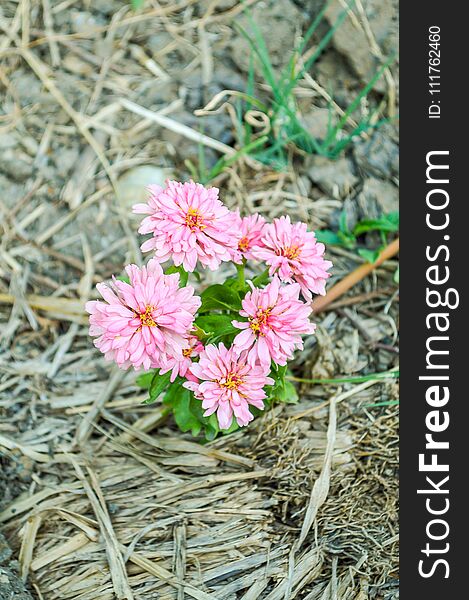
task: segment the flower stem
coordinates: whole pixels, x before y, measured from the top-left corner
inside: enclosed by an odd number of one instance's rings
[[[241,288],[243,288],[246,286],[245,277],[245,261],[243,258],[243,262],[241,264],[237,264],[235,265],[237,270],[238,276],[238,282]]]

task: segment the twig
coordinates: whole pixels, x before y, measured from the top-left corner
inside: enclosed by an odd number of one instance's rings
[[[312,304],[315,314],[319,313],[335,300],[347,292],[351,288],[359,282],[385,261],[388,260],[397,254],[399,250],[399,237],[386,247],[381,253],[378,258],[373,264],[367,263],[361,265],[332,287],[325,296],[319,296],[314,299]]]
[[[132,112],[157,123],[157,124],[196,142],[212,148],[220,152],[225,155],[231,155],[236,152],[233,148],[223,143],[197,131],[183,124],[177,122],[156,112],[149,110],[133,102],[124,98],[120,100],[123,107]]]

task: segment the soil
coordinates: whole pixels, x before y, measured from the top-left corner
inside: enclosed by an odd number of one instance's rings
[[[289,555],[300,533],[314,484],[322,470],[332,398],[351,392],[337,404],[337,442],[327,496],[302,547],[298,548],[291,598],[354,600],[393,600],[398,597],[397,544],[397,390],[394,381],[336,387],[300,384],[300,404],[279,407],[246,431],[209,444],[211,455],[197,454],[193,447],[176,452],[171,444],[193,441],[178,432],[173,422],[143,404],[132,373],[118,380],[113,369],[94,349],[87,334],[83,303],[96,295],[94,284],[122,271],[122,264],[142,261],[131,204],[142,200],[145,184],[190,177],[187,161],[199,164],[200,146],[179,124],[234,148],[239,143],[229,107],[207,117],[193,114],[223,90],[245,91],[250,60],[248,46],[238,27],[250,26],[236,0],[161,2],[150,0],[136,13],[125,0],[4,0],[0,9],[0,221],[0,511],[5,538],[0,535],[0,598],[114,598],[116,582],[110,575],[106,545],[92,533],[102,530],[73,461],[96,474],[118,540],[176,577],[177,583],[130,560],[127,571],[135,599],[184,598],[181,580],[211,598],[284,598],[289,574]],[[272,218],[285,213],[315,229],[336,229],[344,209],[349,225],[398,209],[398,110],[397,67],[395,63],[351,117],[376,109],[388,123],[354,140],[336,161],[291,150],[289,165],[281,172],[250,158],[241,158],[212,181],[228,206]],[[388,261],[317,318],[318,330],[294,361],[294,375],[303,378],[333,378],[386,371],[398,366],[398,285],[394,280],[397,260]],[[362,1],[370,30],[357,29],[363,14],[351,15],[337,31],[310,75],[344,109],[397,45],[397,1]],[[264,35],[276,70],[287,62],[291,49],[323,5],[321,1],[264,0],[247,2]],[[306,79],[298,84],[303,123],[322,136],[328,102]],[[331,246],[327,251],[334,264],[332,285],[363,261],[354,251]],[[169,128],[129,109],[129,102],[169,118]],[[160,495],[175,484],[188,487],[179,504]],[[204,147],[206,165],[212,167],[222,154],[214,147]],[[256,91],[264,100],[270,98],[256,66]],[[142,485],[118,482],[114,470],[127,473]],[[343,4],[332,2],[325,16],[331,24]],[[131,509],[127,501],[141,495],[145,510]],[[376,235],[361,238],[361,245],[376,249]],[[88,427],[86,419],[104,396],[104,402]],[[87,544],[67,550],[66,541]],[[27,591],[18,574],[27,572]],[[238,457],[233,463],[217,451]]]

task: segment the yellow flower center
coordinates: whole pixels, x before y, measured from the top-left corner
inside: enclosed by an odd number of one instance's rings
[[[238,248],[239,250],[244,252],[248,250],[249,246],[249,242],[247,237],[243,237],[239,242],[238,244]]]
[[[289,247],[283,248],[283,253],[282,251],[283,256],[284,256],[290,260],[294,260],[297,259],[301,252],[301,250],[298,245],[294,245]]]
[[[183,356],[187,358],[188,357],[190,357],[192,352],[192,348],[186,348],[188,349],[183,349],[182,352]]]
[[[232,374],[230,373],[227,378],[225,382],[220,382],[220,385],[230,390],[237,390],[239,386],[243,383],[243,379],[237,375],[236,374]]]
[[[268,319],[272,309],[271,308],[263,309],[262,307],[258,307],[258,311],[255,317],[250,317],[250,328],[256,333],[260,332],[260,327],[268,324]]]
[[[144,313],[141,313],[139,316],[142,326],[144,326],[153,327],[157,325],[152,316],[152,312],[154,308],[155,307],[149,306],[147,306]]]
[[[203,224],[203,217],[198,209],[190,207],[187,213],[185,222],[188,227],[192,230],[198,229],[202,230],[206,228],[206,225]]]

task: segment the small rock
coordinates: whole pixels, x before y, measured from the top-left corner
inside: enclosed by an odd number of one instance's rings
[[[363,213],[370,218],[376,211],[378,216],[399,210],[399,191],[396,186],[389,182],[374,178],[369,178],[364,181],[362,191],[358,198],[360,207]]]
[[[259,2],[250,8],[252,20],[256,25],[265,41],[272,64],[277,70],[286,65],[291,57],[293,46],[298,28],[302,21],[302,15],[291,0],[276,0],[268,2]],[[242,71],[248,72],[250,66],[251,47],[246,39],[242,36],[238,35],[233,38],[232,45],[232,59]],[[250,22],[244,16],[238,19],[240,26],[247,31],[250,36],[255,39]],[[262,73],[257,60],[255,67],[257,73]]]
[[[349,230],[352,231],[355,226],[360,218],[359,214],[360,212],[355,197],[348,196],[344,201],[341,208],[336,210],[331,217],[331,223],[332,229],[339,229],[341,220],[343,213],[345,213],[345,222]]]
[[[349,62],[354,71],[363,83],[367,83],[374,75],[379,67],[379,62],[370,50],[370,43],[363,29],[356,26],[352,19],[346,18],[335,31],[333,37],[333,45]],[[385,52],[389,49],[393,50],[398,46],[396,20],[396,3],[391,0],[369,0],[366,4],[366,12],[370,27],[378,44],[383,48]],[[340,3],[330,2],[324,15],[332,27],[344,9]],[[384,91],[384,83],[381,78],[375,85],[375,90]]]
[[[148,195],[146,188],[149,184],[154,184],[164,186],[165,180],[174,178],[173,172],[168,168],[157,167],[150,165],[141,165],[125,172],[117,181],[117,188],[118,200],[124,208],[130,208],[137,203],[146,202]]]
[[[330,119],[330,112],[328,108],[318,108],[304,115],[302,120],[305,129],[317,140],[324,140],[327,136]]]
[[[22,581],[17,574],[8,568],[0,567],[0,600],[32,600],[32,597],[26,589]]]
[[[26,589],[18,573],[18,561],[10,561],[12,552],[4,536],[0,532],[0,600],[32,600],[32,597]]]
[[[359,181],[352,171],[352,167],[351,163],[346,157],[342,157],[334,161],[325,157],[315,155],[312,159],[312,164],[307,171],[310,178],[315,183],[325,192],[329,194],[335,198],[340,199],[349,194],[352,188]]]
[[[366,174],[371,174],[386,179],[398,176],[399,168],[399,151],[397,143],[393,141],[388,127],[383,127],[374,133],[371,138],[365,141],[361,140],[356,143],[354,147],[354,156],[358,167],[364,170]]]
[[[11,549],[7,543],[5,537],[0,532],[0,565],[6,564],[9,560],[12,554],[12,550]]]
[[[346,107],[350,105],[355,99],[359,88],[361,88],[361,84],[357,84],[356,76],[348,62],[335,48],[331,47],[322,54],[317,63],[315,69],[317,81],[326,90],[331,92],[335,102],[341,106]],[[333,114],[337,121],[339,115]],[[333,89],[331,90],[331,82],[333,82]]]

